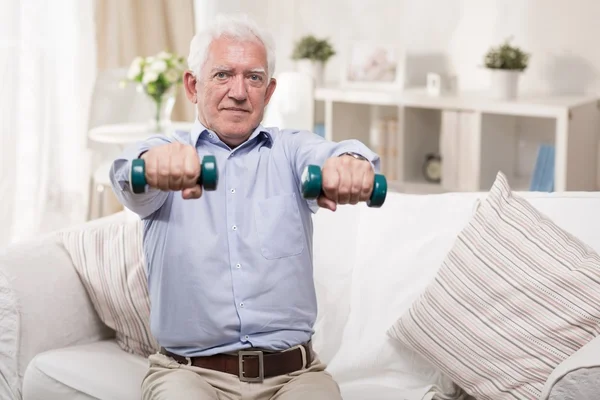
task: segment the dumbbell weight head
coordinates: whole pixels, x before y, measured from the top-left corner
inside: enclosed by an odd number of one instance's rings
[[[132,160],[130,172],[130,184],[133,192],[137,194],[144,192],[146,187],[145,166],[145,161],[140,158]]]
[[[315,199],[322,193],[322,177],[321,170],[318,166],[314,165],[308,165],[304,170],[301,179],[302,185],[302,189],[303,197],[310,200]]]
[[[202,186],[204,190],[211,191],[216,190],[218,182],[218,171],[215,156],[209,155],[203,157],[201,168],[201,173],[198,183]]]
[[[218,171],[215,157],[211,155],[207,155],[203,157],[201,165],[201,173],[198,180],[198,184],[204,189],[202,190],[212,191],[216,190],[218,182]],[[147,183],[145,173],[145,161],[140,158],[132,160],[132,163],[130,173],[130,183],[133,192],[137,194],[142,193],[145,191]]]
[[[318,198],[322,191],[322,171],[317,165],[310,165],[305,168],[301,177],[302,191],[303,196],[305,199],[312,200]],[[379,174],[375,174],[373,189],[370,198],[367,202],[368,207],[377,208],[382,206],[385,201],[387,193],[387,181],[384,175]]]
[[[385,200],[387,193],[387,181],[384,175],[379,174],[375,174],[374,179],[374,183],[372,193],[369,200],[367,202],[367,206],[373,208],[378,208],[382,206]]]

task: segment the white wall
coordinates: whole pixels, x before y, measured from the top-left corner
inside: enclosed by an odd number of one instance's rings
[[[406,53],[411,63],[433,62],[445,64],[459,74],[460,87],[467,90],[483,88],[487,85],[487,72],[480,67],[484,54],[491,45],[495,45],[510,35],[514,36],[514,43],[533,53],[530,68],[522,78],[522,89],[529,92],[578,93],[600,93],[600,46],[597,39],[600,35],[600,0],[337,0],[256,0],[250,1],[230,0],[217,4],[216,12],[246,11],[274,32],[278,48],[278,71],[295,68],[290,56],[294,41],[308,33],[331,38],[340,53],[346,39],[363,39],[397,42]],[[326,71],[328,81],[335,81],[339,77],[342,59],[341,53],[332,59]]]

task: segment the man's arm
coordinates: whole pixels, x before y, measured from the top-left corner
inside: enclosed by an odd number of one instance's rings
[[[133,193],[130,183],[130,169],[132,160],[138,158],[152,147],[167,144],[172,142],[167,136],[155,136],[134,145],[125,150],[113,163],[110,172],[110,178],[113,190],[117,198],[123,206],[138,214],[141,218],[145,218],[160,208],[167,198],[168,192],[153,188],[149,188],[146,192],[138,194]]]
[[[323,168],[327,160],[334,157],[338,157],[343,154],[349,152],[355,153],[364,157],[370,163],[374,173],[380,172],[380,157],[360,141],[353,139],[336,142],[329,141],[316,134],[306,131],[295,131],[285,134],[290,136],[286,137],[287,151],[291,159],[299,183],[304,169],[309,165],[316,165]],[[317,209],[316,202],[309,202],[309,205],[314,212]]]

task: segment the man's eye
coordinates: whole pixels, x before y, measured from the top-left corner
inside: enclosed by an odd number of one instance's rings
[[[216,75],[217,78],[222,79],[226,77],[226,73],[222,72],[218,72]]]
[[[258,75],[255,74],[251,75],[251,79],[255,81],[260,81],[261,79],[262,78]]]

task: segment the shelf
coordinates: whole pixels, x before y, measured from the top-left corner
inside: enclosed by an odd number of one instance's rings
[[[337,86],[327,86],[315,88],[315,99],[319,101],[344,102],[348,103],[429,108],[466,110],[486,113],[538,117],[550,117],[554,118],[563,116],[569,110],[591,102],[598,102],[597,96],[587,95],[574,96],[570,95],[563,96],[557,95],[521,95],[518,99],[505,101],[492,99],[483,92],[463,92],[456,95],[450,95],[432,96],[428,94],[425,88],[410,88],[396,91],[390,90],[376,90],[345,88]]]
[[[493,99],[482,92],[461,93],[457,95],[431,96],[424,87],[393,90],[376,90],[327,86],[316,88],[315,94],[317,105],[325,123],[326,138],[335,141],[355,139],[368,143],[383,157],[389,153],[379,140],[371,140],[379,129],[376,120],[397,120],[398,131],[393,143],[396,153],[389,178],[391,190],[413,193],[441,193],[451,191],[487,191],[499,170],[508,176],[531,176],[534,170],[539,144],[555,145],[554,191],[595,191],[600,183],[598,171],[598,133],[600,129],[600,102],[597,96],[521,95],[515,100],[505,101]],[[445,185],[431,185],[422,178],[422,166],[427,154],[441,154]],[[528,192],[531,179],[511,179],[511,187]]]
[[[407,107],[415,107],[445,109],[452,109],[474,111],[485,113],[537,117],[550,117],[555,118],[564,116],[568,110],[588,103],[598,101],[596,96],[546,96],[524,95],[514,100],[507,101],[491,99],[483,93],[469,92],[452,95],[432,96],[427,94],[425,89],[421,88],[403,90],[401,98],[401,104]]]
[[[315,89],[315,99],[319,101],[324,101],[339,102],[359,104],[382,105],[392,106],[401,104],[401,92],[393,91],[372,90],[362,89],[350,89],[337,87],[333,86],[334,87],[321,87]]]

